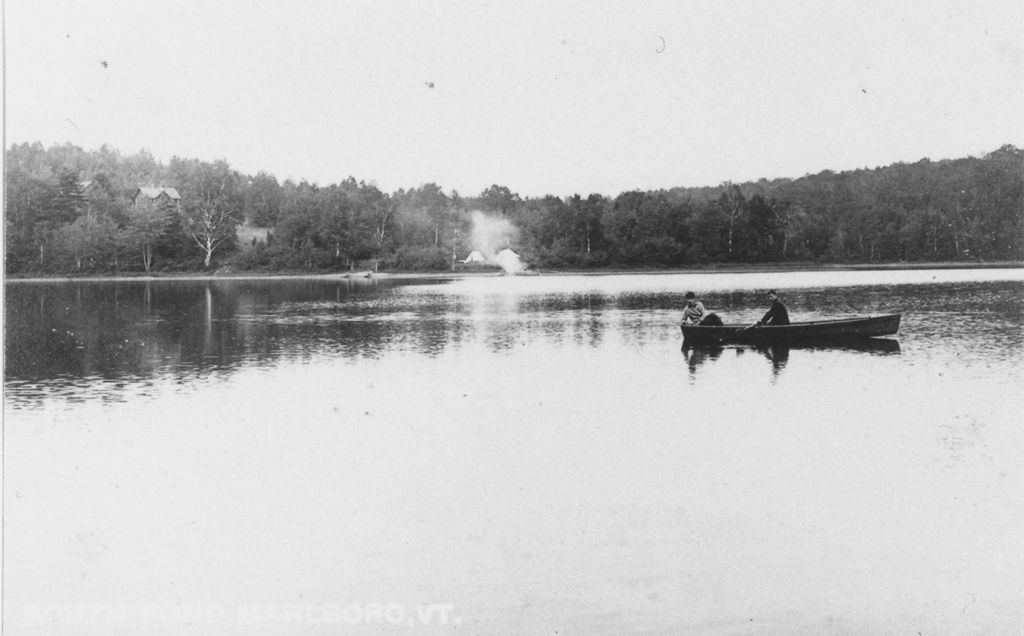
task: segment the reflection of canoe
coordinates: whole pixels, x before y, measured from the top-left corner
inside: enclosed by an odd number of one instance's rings
[[[754,343],[777,342],[800,343],[822,343],[852,341],[897,334],[901,317],[900,313],[880,316],[802,322],[779,326],[722,325],[718,326],[680,325],[686,343],[706,343],[729,342]]]
[[[760,352],[773,351],[805,350],[835,350],[887,354],[893,353],[897,354],[901,353],[901,347],[898,340],[887,338],[864,338],[827,341],[789,341],[750,343],[746,344],[737,343],[737,347],[746,347]],[[699,343],[695,344],[686,340],[681,348],[684,355],[690,355],[695,351],[699,351],[702,355],[716,357],[722,353],[724,349],[722,343],[717,342]]]
[[[865,338],[828,341],[788,342],[767,342],[736,345],[742,347],[747,347],[762,353],[787,353],[791,350],[830,350],[851,351],[882,354],[901,354],[901,348],[898,340],[887,338]],[[695,355],[714,359],[720,356],[724,350],[722,344],[717,342],[696,345],[687,340],[683,345],[681,351],[688,357]]]
[[[791,341],[765,342],[748,345],[763,353],[781,353],[788,354],[789,350],[830,350],[851,351],[882,354],[900,354],[901,350],[898,340],[887,338],[867,337],[869,338],[808,341]]]

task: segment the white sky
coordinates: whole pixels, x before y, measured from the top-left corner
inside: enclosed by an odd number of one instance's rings
[[[282,180],[304,178],[324,185],[352,176],[391,191],[432,182],[471,196],[496,182],[526,196],[584,194],[750,180],[916,161],[984,154],[1008,142],[1024,147],[1024,3],[1018,0],[948,2],[794,1],[543,2],[455,1],[5,0],[5,145],[17,142],[74,143],[93,150],[106,142],[126,154],[146,148],[164,162],[173,155],[226,160],[243,173],[266,170]]]

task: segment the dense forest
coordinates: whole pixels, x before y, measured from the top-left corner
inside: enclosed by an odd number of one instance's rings
[[[50,274],[197,271],[324,272],[371,268],[394,271],[451,269],[474,249],[489,257],[507,246],[534,268],[673,267],[716,263],[982,261],[1024,259],[1024,151],[1008,144],[984,156],[906,164],[841,172],[828,171],[796,178],[608,195],[521,197],[506,187],[495,184],[476,196],[463,196],[433,183],[391,193],[350,177],[326,186],[278,180],[271,174],[242,175],[226,162],[175,158],[164,164],[145,151],[126,156],[107,146],[91,152],[72,145],[13,144],[6,159],[5,258],[7,274]],[[503,229],[481,239],[480,223]]]

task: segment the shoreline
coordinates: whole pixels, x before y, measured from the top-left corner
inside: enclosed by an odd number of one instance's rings
[[[670,275],[679,274],[757,273],[780,272],[832,271],[895,271],[941,269],[1024,269],[1024,261],[999,261],[995,262],[950,262],[847,264],[717,264],[686,268],[663,268],[641,269],[628,268],[527,270],[521,275],[534,276]],[[364,271],[355,272],[309,273],[249,273],[229,274],[171,273],[164,275],[116,275],[70,276],[64,275],[13,277],[5,276],[4,283],[83,282],[137,282],[245,280],[433,280],[489,277],[503,276],[499,270],[474,271],[388,272]]]

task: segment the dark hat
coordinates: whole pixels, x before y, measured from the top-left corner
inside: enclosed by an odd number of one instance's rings
[[[695,296],[694,292],[690,291],[687,291],[684,298],[691,299],[695,298]]]

